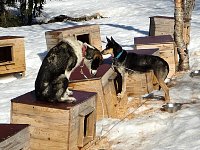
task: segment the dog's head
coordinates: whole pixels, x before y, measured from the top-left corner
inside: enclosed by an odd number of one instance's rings
[[[103,55],[110,54],[114,57],[118,52],[119,51],[123,50],[122,49],[122,48],[111,36],[110,40],[108,37],[106,37],[107,41],[106,48],[101,52]]]
[[[92,75],[96,75],[98,67],[102,64],[103,60],[103,58],[101,52],[96,48],[86,43],[83,44],[83,45],[85,49],[85,58],[90,61],[90,63],[86,63],[86,64],[90,71]]]

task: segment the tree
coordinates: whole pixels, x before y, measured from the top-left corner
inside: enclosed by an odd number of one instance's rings
[[[11,26],[28,25],[26,24],[31,25],[33,22],[33,18],[36,17],[41,14],[41,10],[43,9],[44,0],[0,0],[0,26],[7,27]],[[7,10],[6,11],[6,6],[11,6],[17,8],[19,12],[19,14],[17,17],[13,12],[13,14]],[[19,7],[16,6],[18,5],[14,5],[18,2],[19,3]]]
[[[189,68],[189,58],[187,46],[185,42],[184,43],[183,34],[183,26],[185,25],[189,25],[190,27],[191,21],[192,11],[194,7],[195,1],[196,0],[175,0],[175,11],[174,15],[175,19],[174,36],[175,42],[178,49],[179,59],[179,64],[178,69],[181,71],[190,69]]]

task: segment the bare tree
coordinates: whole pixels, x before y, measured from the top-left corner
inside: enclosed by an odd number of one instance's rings
[[[178,68],[180,71],[183,70],[188,70],[189,68],[189,57],[188,52],[187,45],[184,40],[183,37],[183,29],[184,25],[189,26],[190,26],[190,24],[192,13],[193,7],[194,9],[195,0],[175,0],[175,11],[174,15],[175,19],[174,36],[176,45],[178,49],[179,59],[179,64]]]

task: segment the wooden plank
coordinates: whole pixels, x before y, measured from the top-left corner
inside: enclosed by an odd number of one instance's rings
[[[41,127],[37,127],[31,126],[30,128],[31,136],[31,140],[32,138],[37,139],[55,142],[68,143],[69,126],[65,125],[65,127],[66,129],[63,128],[63,131],[62,129],[56,129],[60,127],[58,126],[54,126],[53,124],[54,128],[49,128],[50,124],[49,126],[44,127],[46,128]],[[67,131],[64,131],[65,130]]]
[[[12,136],[8,138],[1,142],[0,143],[0,149],[5,150],[21,150],[21,149],[25,150],[29,150],[30,148],[30,137],[29,128],[27,127],[23,129]]]
[[[64,142],[65,143],[61,142],[49,141],[40,139],[36,139],[32,138],[30,142],[31,148],[31,150],[48,150],[46,149],[51,150],[56,150],[54,149],[61,150],[69,150],[68,147],[69,146],[68,143]]]
[[[83,142],[84,136],[84,116],[80,116],[79,122],[80,120],[79,129],[78,136],[79,134],[78,138],[77,145],[79,147],[83,147],[84,145],[84,140]]]
[[[135,73],[128,76],[127,81],[127,92],[130,97],[130,95],[133,96],[139,96],[149,93],[153,91],[153,76],[152,72],[148,72],[146,73]]]
[[[54,130],[55,130],[55,128],[59,131],[68,132],[68,128],[67,127],[69,123],[68,124],[68,120],[63,120],[63,123],[57,123],[52,121],[52,124],[50,120],[50,119],[45,120],[46,118],[39,117],[39,116],[36,118],[30,118],[30,116],[26,115],[16,114],[12,114],[12,123],[23,123],[27,124],[25,123],[31,124],[31,126],[35,127],[44,128],[48,128]]]
[[[46,32],[45,35],[46,39],[47,47],[48,50],[54,46],[61,40],[66,38],[70,36],[76,36],[85,34],[89,34],[89,38],[90,44],[96,47],[100,50],[102,49],[101,45],[100,30],[99,25],[86,25],[84,26],[77,26],[73,27],[65,28],[60,29]],[[56,38],[57,40],[57,41],[55,40]]]
[[[68,120],[69,118],[69,111],[67,110],[57,109],[46,107],[42,107],[33,105],[29,105],[20,103],[17,103],[13,102],[12,105],[12,112],[18,114],[16,113],[20,113],[22,115],[29,115],[31,117],[41,117],[54,118],[55,121],[59,123],[62,123],[63,122],[62,119],[64,120]]]
[[[101,79],[102,85],[103,87],[108,83],[109,77],[113,75],[114,72],[112,68],[110,68],[104,75]]]
[[[79,113],[80,116],[84,117],[89,114],[93,112],[95,108],[90,106],[89,105],[86,109]]]

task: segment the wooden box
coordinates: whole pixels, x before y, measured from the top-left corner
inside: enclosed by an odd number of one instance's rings
[[[136,49],[144,49],[159,48],[160,57],[164,59],[169,65],[170,70],[169,71],[168,78],[170,78],[175,74],[178,63],[178,59],[177,50],[175,49],[174,42],[171,36],[172,35],[162,35],[158,36],[153,36],[139,37],[135,37],[134,40],[134,45]]]
[[[152,71],[150,71],[145,73],[135,72],[133,73],[128,75],[126,88],[127,92],[127,95],[130,96],[136,97],[140,97],[145,94],[151,93],[154,89],[156,89],[158,88],[153,85],[155,84],[154,75]],[[159,56],[159,49],[157,48],[153,49],[143,49],[131,50],[127,50],[128,53],[132,53],[133,52],[137,54],[148,55],[152,55]]]
[[[30,138],[29,125],[25,124],[0,124],[0,150],[29,150],[30,148]]]
[[[89,142],[93,140],[95,136],[96,114],[96,93],[92,92],[77,91],[73,91],[73,96],[78,100],[74,103],[53,103],[42,101],[36,100],[34,91],[30,92],[11,100],[12,107],[11,110],[11,123],[21,123],[30,124],[30,134],[31,132],[30,147],[31,149],[40,150],[44,149],[53,150],[57,149],[62,150],[78,150],[80,149]]]
[[[165,35],[171,35],[174,39],[174,29],[175,21],[174,17],[160,16],[153,16],[151,17],[150,17],[149,34],[150,36]],[[190,25],[186,22],[184,22],[183,29],[183,38],[187,46],[189,44],[190,38]]]
[[[22,73],[23,77],[25,74],[25,68],[26,70],[25,61],[25,52],[24,43],[24,39],[23,37],[15,36],[1,36],[0,39],[0,76],[1,74],[16,73]]]
[[[53,47],[63,39],[68,37],[73,36],[77,38],[77,40],[79,40],[83,42],[85,42],[95,47],[100,50],[102,49],[101,44],[100,30],[99,25],[80,25],[78,26],[77,26],[65,28],[45,32],[46,41],[47,45],[47,50],[49,50]]]
[[[127,90],[127,95],[130,96],[136,97],[140,97],[145,94],[151,93],[154,89],[153,84],[153,72],[151,71],[144,73],[137,72],[132,74],[129,74],[126,82],[127,82],[126,88]]]
[[[159,48],[152,48],[148,49],[141,49],[127,50],[128,53],[135,52],[133,53],[144,55],[149,55],[160,56]]]
[[[81,68],[80,66],[75,69],[72,73],[70,77],[70,82],[69,87],[73,88],[71,89],[79,90],[95,92],[97,93],[97,105],[96,109],[97,113],[97,120],[104,118],[110,117],[119,118],[124,115],[122,114],[124,113],[117,114],[116,112],[123,107],[124,108],[127,101],[127,98],[126,93],[123,99],[121,99],[120,103],[116,96],[116,92],[114,87],[113,76],[114,72],[112,68],[111,67],[111,62],[112,62],[111,58],[109,58],[104,60],[103,64],[98,68],[96,76],[91,76],[86,66],[84,65],[83,69],[82,67],[83,74],[81,74]],[[84,77],[85,74],[87,78]]]

